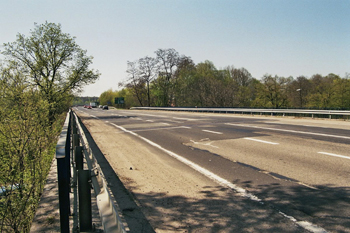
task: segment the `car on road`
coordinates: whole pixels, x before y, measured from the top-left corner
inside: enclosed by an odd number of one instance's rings
[[[103,110],[108,110],[108,108],[109,110],[108,105],[104,105],[103,108]]]
[[[89,109],[92,109],[92,106],[90,105],[86,107]]]

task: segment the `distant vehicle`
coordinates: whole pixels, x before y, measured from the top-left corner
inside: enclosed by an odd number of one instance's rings
[[[86,108],[91,109],[92,109],[92,106],[90,105]]]
[[[99,108],[103,108],[103,105],[99,105]]]
[[[96,102],[90,102],[90,105],[92,108],[96,108],[97,106]]]
[[[87,105],[84,105],[84,108],[87,108]]]
[[[108,110],[108,108],[109,110],[108,105],[104,105],[103,108],[103,110]]]

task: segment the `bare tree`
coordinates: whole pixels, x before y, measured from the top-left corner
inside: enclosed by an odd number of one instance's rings
[[[134,92],[134,94],[136,97],[141,107],[142,106],[143,106],[145,91],[145,83],[144,79],[140,76],[140,73],[137,64],[139,63],[135,62],[132,62],[128,61],[127,64],[127,71],[128,77],[125,86]]]
[[[148,106],[151,106],[150,89],[150,83],[154,78],[156,74],[157,66],[158,62],[157,59],[150,57],[147,56],[138,60],[138,71],[136,71],[141,79],[146,83],[147,93]]]
[[[175,72],[180,60],[180,56],[178,52],[174,49],[157,49],[159,50],[155,51],[157,57],[156,58],[158,62],[158,75],[164,77],[165,77],[163,87],[163,97],[164,95],[163,105],[168,106],[172,104],[173,98],[173,94],[171,90],[171,84],[172,79],[174,76]]]

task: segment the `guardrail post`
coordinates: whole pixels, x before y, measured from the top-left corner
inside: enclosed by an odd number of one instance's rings
[[[72,134],[77,134],[77,127],[76,122],[74,118],[73,114],[71,114],[72,128]]]
[[[83,170],[83,147],[81,146],[76,146],[74,150],[75,158],[76,169],[79,170]]]
[[[78,146],[80,145],[79,136],[79,134],[73,134],[73,144],[72,142],[73,149]]]
[[[69,227],[70,203],[70,198],[69,194],[70,188],[70,179],[71,175],[70,170],[70,162],[71,142],[70,137],[71,131],[70,127],[71,125],[70,116],[68,113],[66,119],[63,129],[56,147],[57,172],[58,174],[58,190],[60,222],[60,227],[61,233],[70,233]]]
[[[92,216],[91,197],[91,188],[90,181],[91,179],[90,170],[78,170],[78,183],[79,205],[79,226],[80,232],[92,231]]]

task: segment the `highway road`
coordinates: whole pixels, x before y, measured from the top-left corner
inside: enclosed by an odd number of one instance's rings
[[[211,211],[217,215],[210,221],[205,213],[199,221],[199,215],[186,226],[176,223],[171,229],[164,227],[146,209],[146,215],[157,232],[350,232],[350,190],[349,186],[350,166],[350,123],[343,121],[283,118],[284,117],[264,117],[222,114],[130,110],[117,110],[85,109],[80,107],[75,109],[78,115],[86,120],[94,121],[101,127],[94,138],[104,134],[111,137],[125,135],[135,140],[134,146],[143,145],[142,151],[156,153],[161,157],[163,166],[174,167],[185,174],[189,174],[193,179],[210,180],[211,187],[224,190],[224,197],[205,195],[209,206],[201,205],[202,212]],[[179,181],[184,191],[179,193],[186,197],[187,177]],[[221,205],[214,205],[220,212],[213,211],[213,200],[226,200]],[[128,172],[116,170],[125,180]],[[141,187],[140,183],[133,186],[136,199],[138,197],[136,186]],[[195,224],[208,221],[212,224]],[[139,200],[143,206],[147,205],[143,200]],[[262,217],[256,213],[267,213]],[[136,177],[128,177],[136,182]],[[158,190],[148,190],[156,194]],[[176,182],[163,180],[163,183]],[[206,191],[198,190],[202,195]],[[225,214],[230,211],[237,214]],[[168,210],[166,214],[172,217]],[[181,211],[185,215],[187,210]],[[221,218],[225,224],[220,223]]]

